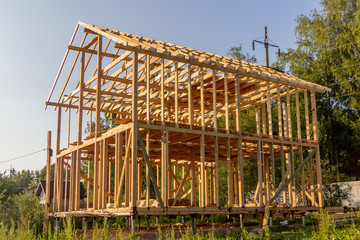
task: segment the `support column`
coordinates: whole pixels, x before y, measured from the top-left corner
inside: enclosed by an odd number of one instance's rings
[[[98,34],[98,38],[97,61],[97,70],[96,93],[96,105],[95,128],[95,132],[94,155],[94,182],[93,201],[94,209],[98,209],[99,207],[99,172],[99,166],[100,152],[99,143],[97,140],[98,135],[100,131],[100,116],[101,102],[102,72],[103,72],[102,67],[102,36]]]
[[[323,200],[322,180],[321,165],[320,153],[319,142],[318,133],[317,118],[316,101],[315,96],[315,92],[313,89],[311,92],[311,105],[312,109],[313,125],[314,140],[317,141],[317,149],[315,157],[316,159],[316,167],[317,183],[318,197],[319,207],[321,207],[322,208],[324,203]]]
[[[132,114],[133,126],[131,129],[132,133],[131,152],[131,176],[132,180],[131,189],[131,206],[133,209],[133,211],[136,211],[137,203],[137,194],[139,194],[137,191],[137,185],[140,183],[137,183],[137,171],[138,165],[137,161],[138,143],[137,135],[138,127],[138,75],[138,52],[134,50],[133,55],[133,68],[132,91]]]
[[[47,164],[46,183],[46,231],[48,234],[49,230],[49,221],[50,205],[51,201],[50,196],[50,189],[51,171],[51,158],[52,154],[51,143],[51,131],[48,131],[47,136]],[[61,108],[59,111],[61,112]]]

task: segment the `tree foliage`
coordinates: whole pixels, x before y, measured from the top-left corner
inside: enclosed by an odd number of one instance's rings
[[[360,153],[360,76],[360,40],[359,33],[360,7],[357,0],[325,0],[321,2],[322,10],[313,10],[310,15],[299,15],[296,20],[298,25],[295,30],[297,40],[295,49],[288,49],[286,53],[282,53],[273,67],[279,69],[306,80],[330,87],[332,91],[317,97],[318,116],[320,135],[321,156],[325,163],[323,167],[325,172],[333,171],[332,165],[336,167],[337,174],[331,174],[325,182],[340,181],[343,172],[348,176],[360,177],[359,165]]]

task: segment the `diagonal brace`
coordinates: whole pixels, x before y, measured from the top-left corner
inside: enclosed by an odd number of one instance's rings
[[[152,184],[156,195],[159,202],[160,207],[164,208],[164,204],[161,198],[161,195],[158,187],[156,181],[155,175],[152,168],[149,158],[149,157],[146,151],[145,145],[142,138],[139,128],[137,130],[138,139],[142,150],[142,152],[148,168]]]
[[[296,170],[289,178],[289,179],[280,185],[276,191],[274,196],[271,199],[269,205],[271,205],[276,199],[279,195],[287,186],[296,176],[306,164],[314,155],[318,149],[315,147],[313,150],[302,163]]]

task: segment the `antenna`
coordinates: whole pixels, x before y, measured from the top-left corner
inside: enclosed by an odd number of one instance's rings
[[[272,44],[268,42],[267,30],[267,26],[265,26],[265,38],[263,42],[261,41],[255,40],[254,39],[252,43],[253,51],[255,50],[255,43],[264,44],[265,51],[266,67],[269,67],[269,61],[268,52],[268,48],[269,46],[273,47],[278,48],[278,56],[280,56],[280,47],[276,45]]]

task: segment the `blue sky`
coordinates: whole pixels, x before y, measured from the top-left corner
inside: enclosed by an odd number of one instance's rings
[[[44,110],[44,105],[77,21],[83,22],[140,35],[221,55],[226,55],[228,49],[241,43],[245,52],[254,53],[260,64],[265,65],[264,49],[258,44],[256,51],[252,51],[252,39],[264,38],[264,25],[268,26],[269,38],[283,50],[294,47],[296,19],[297,15],[302,14],[308,15],[315,8],[320,9],[319,1],[309,0],[296,1],[292,0],[248,0],[168,1],[163,0],[101,1],[80,0],[72,1],[58,1],[0,0],[0,20],[1,24],[0,45],[0,82],[1,86],[0,97],[0,162],[46,148],[46,134],[48,130],[53,131],[53,147],[55,142],[56,114],[52,109]],[[4,172],[12,165],[17,170],[25,169],[38,170],[46,164],[46,153],[42,152],[32,156],[5,163],[0,163],[0,172]],[[274,61],[275,49],[270,51],[270,62]]]

